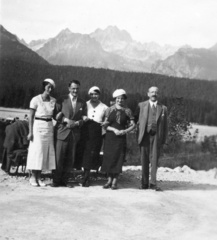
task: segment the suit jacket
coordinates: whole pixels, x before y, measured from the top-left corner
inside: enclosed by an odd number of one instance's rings
[[[158,139],[160,144],[164,144],[166,141],[168,133],[167,113],[167,107],[158,102],[157,105],[157,117],[156,115],[157,121],[157,131],[156,135]],[[148,118],[149,108],[150,110],[150,105],[149,101],[147,101],[139,103],[135,113],[135,117],[136,121],[138,120],[137,124],[138,126],[138,143],[140,144],[142,140],[146,130]]]
[[[61,140],[65,140],[71,131],[76,132],[80,132],[80,128],[83,124],[82,116],[87,116],[87,109],[86,102],[82,99],[77,97],[77,101],[75,110],[73,109],[71,100],[68,94],[59,99],[56,103],[54,112],[54,116],[55,116],[60,112],[62,112],[62,116],[60,120],[58,120],[56,125],[55,126],[56,138]],[[79,123],[79,127],[69,128],[65,125],[68,125],[64,122],[64,118],[67,118],[71,120],[78,121]]]

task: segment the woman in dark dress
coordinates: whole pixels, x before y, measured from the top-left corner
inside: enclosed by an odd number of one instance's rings
[[[117,188],[117,180],[119,175],[122,171],[122,166],[125,159],[126,151],[126,134],[135,128],[134,118],[130,109],[125,106],[125,102],[127,97],[126,92],[122,89],[117,89],[113,94],[113,98],[115,98],[115,104],[106,110],[106,118],[107,130],[105,138],[104,151],[104,155],[102,167],[102,171],[108,173],[108,182],[102,187],[106,189],[111,187],[113,190]]]
[[[100,89],[95,86],[91,88],[90,89],[88,93],[91,99],[87,102],[87,118],[85,123],[83,127],[83,131],[84,135],[83,134],[84,142],[84,147],[82,167],[84,168],[84,179],[82,185],[84,187],[89,187],[90,182],[89,179],[90,170],[93,169],[98,170],[101,164],[99,166],[99,160],[103,137],[102,134],[102,123],[104,120],[105,116],[105,112],[108,107],[99,100],[100,94]]]

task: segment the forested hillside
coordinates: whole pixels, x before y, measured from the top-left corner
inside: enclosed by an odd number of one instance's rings
[[[30,63],[9,59],[0,59],[0,105],[7,107],[28,108],[30,99],[41,92],[41,82],[48,77],[54,79],[57,86],[54,93],[55,97],[68,93],[68,82],[72,79],[78,79],[81,83],[81,96],[88,100],[87,91],[91,86],[96,85],[100,87],[102,91],[101,100],[107,104],[110,102],[113,91],[118,88],[124,88],[128,94],[128,105],[134,110],[138,102],[147,99],[147,91],[150,86],[154,85],[158,86],[161,92],[161,101],[169,107],[174,98],[181,97],[184,99],[187,119],[192,122],[196,122],[201,124],[216,125],[217,113],[216,105],[217,101],[216,95],[217,89],[217,82],[213,81],[192,80],[165,76],[161,75],[140,73],[131,73],[102,69],[87,68],[83,67],[62,66],[46,65]]]

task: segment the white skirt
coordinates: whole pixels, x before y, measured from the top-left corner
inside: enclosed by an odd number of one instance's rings
[[[52,121],[46,122],[47,121],[38,120],[34,120],[33,131],[33,141],[30,141],[29,149],[28,150],[27,165],[27,169],[34,170],[52,170],[56,168],[55,158],[54,143],[53,129],[53,125]]]

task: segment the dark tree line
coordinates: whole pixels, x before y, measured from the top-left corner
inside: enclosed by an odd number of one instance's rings
[[[128,106],[134,111],[139,101],[147,100],[147,91],[149,87],[155,85],[159,87],[161,101],[170,108],[175,98],[182,98],[184,103],[185,108],[183,109],[188,121],[211,125],[217,125],[217,111],[215,107],[217,102],[216,94],[217,90],[217,81],[193,80],[188,79],[171,77],[155,74],[127,72],[123,72],[104,69],[99,69],[80,67],[64,66],[60,66],[36,64],[8,59],[4,59],[0,61],[0,106],[22,108],[28,108],[31,98],[41,92],[41,82],[48,77],[54,79],[57,86],[54,93],[54,98],[62,95],[68,93],[68,82],[72,79],[78,79],[81,83],[81,98],[88,99],[87,93],[89,88],[95,85],[101,88],[101,100],[108,105],[112,99],[112,92],[118,88],[122,88],[126,90],[128,94]]]

